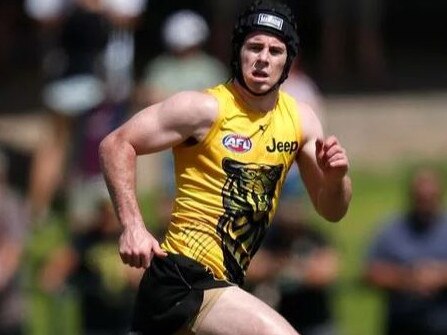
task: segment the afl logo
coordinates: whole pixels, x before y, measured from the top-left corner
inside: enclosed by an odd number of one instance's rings
[[[235,134],[229,134],[223,138],[222,142],[225,147],[230,150],[237,153],[242,153],[247,152],[252,148],[252,144],[250,138]]]

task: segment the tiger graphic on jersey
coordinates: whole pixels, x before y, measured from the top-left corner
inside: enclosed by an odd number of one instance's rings
[[[225,212],[219,219],[216,231],[221,238],[221,243],[228,279],[237,284],[242,284],[245,272],[252,257],[259,248],[269,223],[269,213],[272,208],[272,201],[277,183],[280,178],[283,168],[282,164],[276,166],[270,165],[250,163],[242,163],[229,158],[223,158],[222,165],[227,177],[222,190],[222,199]]]

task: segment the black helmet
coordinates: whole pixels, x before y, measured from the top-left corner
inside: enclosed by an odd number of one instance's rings
[[[255,0],[239,17],[233,31],[232,44],[232,57],[231,61],[232,75],[235,78],[248,90],[255,95],[264,95],[275,89],[284,82],[288,75],[292,62],[298,51],[299,40],[297,32],[297,24],[290,8],[285,4],[280,2],[269,0]],[[251,91],[247,86],[243,77],[240,61],[240,51],[247,35],[255,31],[264,31],[275,35],[285,43],[287,48],[287,59],[281,77],[274,87],[268,92],[261,94],[257,94]]]

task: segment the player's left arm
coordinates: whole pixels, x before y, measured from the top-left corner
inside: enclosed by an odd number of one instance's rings
[[[301,176],[314,206],[318,213],[328,221],[336,222],[342,219],[347,212],[352,195],[352,188],[350,178],[348,174],[349,168],[349,160],[345,149],[335,136],[324,137],[323,131],[321,123],[313,111],[307,106],[301,106],[300,110],[303,127],[303,140],[302,145],[296,159],[299,166]]]

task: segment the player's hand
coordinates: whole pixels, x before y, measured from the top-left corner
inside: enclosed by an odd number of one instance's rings
[[[130,265],[131,267],[142,268],[148,268],[153,257],[166,257],[167,253],[163,250],[161,248],[158,242],[147,230],[143,225],[134,225],[125,228],[120,237],[119,244],[119,252],[123,263]]]
[[[322,139],[317,139],[315,143],[316,147],[316,154],[317,162],[320,168],[323,172],[326,179],[333,180],[340,180],[347,174],[349,167],[349,161],[347,156],[346,151],[340,144],[338,140],[335,136],[331,136],[324,140]]]

